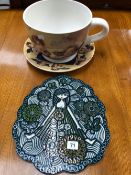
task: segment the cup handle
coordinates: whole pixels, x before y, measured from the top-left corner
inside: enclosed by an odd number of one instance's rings
[[[108,34],[109,30],[109,26],[107,22],[107,21],[102,18],[92,18],[92,20],[90,24],[89,31],[90,29],[91,28],[95,26],[102,26],[103,30],[102,28],[102,31],[99,32],[90,36],[88,34],[85,42],[85,44],[90,44],[88,43],[94,42],[100,40],[106,36]]]

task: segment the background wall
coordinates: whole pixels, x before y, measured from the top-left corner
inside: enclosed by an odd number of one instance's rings
[[[102,8],[109,9],[113,8],[118,9],[131,9],[131,0],[79,0],[79,1],[88,6],[91,8]],[[11,4],[12,7],[14,8],[18,8],[22,7],[24,8],[31,4],[32,3],[36,2],[38,0],[10,0]]]

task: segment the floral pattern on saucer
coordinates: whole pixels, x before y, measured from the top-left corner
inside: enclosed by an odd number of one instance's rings
[[[77,80],[67,76],[62,75],[54,78],[49,79],[39,86],[33,89],[29,95],[25,97],[23,103],[20,107],[17,114],[17,119],[13,127],[13,136],[15,140],[16,144],[16,151],[21,158],[28,161],[33,163],[36,168],[43,173],[55,174],[62,171],[71,172],[78,172],[83,169],[87,166],[95,163],[102,159],[107,145],[109,142],[110,136],[105,115],[105,108],[103,104],[94,93],[91,87],[80,80]]]
[[[88,45],[84,46],[84,45],[80,48],[77,55],[72,61],[65,63],[52,63],[46,60],[43,55],[41,51],[40,53],[40,50],[35,49],[33,44],[30,39],[27,39],[24,46],[24,53],[27,60],[28,61],[34,66],[42,70],[48,71],[51,72],[67,72],[75,70],[80,68],[87,64],[92,58],[94,54],[95,48],[94,44],[92,43]]]

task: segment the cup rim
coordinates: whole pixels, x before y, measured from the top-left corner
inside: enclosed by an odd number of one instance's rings
[[[59,33],[58,31],[58,33],[54,32],[46,32],[43,30],[41,30],[35,27],[31,27],[33,26],[31,25],[27,22],[26,17],[27,11],[31,9],[31,7],[35,6],[36,4],[43,3],[45,1],[52,1],[50,0],[40,0],[42,1],[38,1],[30,5],[24,10],[23,15],[23,20],[26,25],[31,28],[39,32],[41,32],[49,34],[55,34],[59,35],[64,34],[68,34],[80,31],[86,28],[90,23],[92,19],[92,13],[90,9],[85,5],[77,1],[71,0],[64,0],[67,1],[72,1],[74,3],[79,4],[79,5],[84,7],[86,11],[87,9],[90,15],[90,20],[87,20],[89,21],[85,24],[87,25],[85,25],[79,29],[78,30],[74,30],[70,32],[63,32]]]

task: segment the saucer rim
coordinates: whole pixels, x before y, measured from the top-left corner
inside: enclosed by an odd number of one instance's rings
[[[90,43],[93,45],[93,50],[89,51],[90,54],[88,59],[87,57],[86,60],[81,63],[81,65],[74,65],[72,64],[68,65],[70,68],[66,70],[52,70],[48,68],[46,67],[48,66],[42,66],[35,63],[32,59],[28,57],[28,54],[26,50],[27,46],[26,45],[27,42],[31,42],[30,38],[28,37],[25,42],[23,48],[23,52],[25,57],[28,62],[29,63],[36,68],[41,70],[44,71],[54,73],[60,73],[71,72],[79,69],[87,65],[93,58],[95,51],[95,45],[94,43]],[[63,65],[66,63],[53,63],[49,62],[52,64],[63,64]]]

